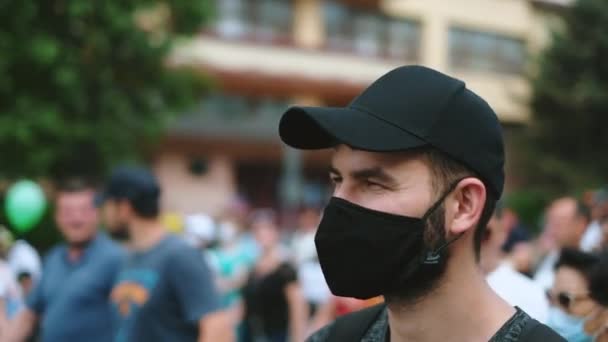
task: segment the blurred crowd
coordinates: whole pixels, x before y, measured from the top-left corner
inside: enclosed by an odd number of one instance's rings
[[[24,240],[15,241],[7,228],[0,229],[0,341],[118,340],[146,340],[134,338],[120,338],[122,332],[136,329],[130,316],[139,315],[140,322],[162,326],[154,333],[171,335],[171,329],[195,328],[192,336],[201,336],[205,318],[212,312],[222,312],[221,318],[230,331],[226,340],[249,341],[300,341],[337,317],[382,302],[382,297],[366,301],[332,296],[326,284],[315,250],[315,233],[322,214],[322,206],[301,206],[287,219],[273,208],[252,208],[244,199],[237,199],[220,215],[213,217],[203,213],[184,216],[176,228],[156,232],[151,228],[139,237],[125,233],[123,225],[140,226],[163,224],[161,212],[142,205],[142,196],[154,182],[141,185],[148,175],[136,174],[124,181],[138,185],[119,183],[136,190],[126,193],[131,214],[118,214],[122,207],[108,208],[108,189],[100,191],[86,183],[73,182],[57,189],[54,199],[55,221],[65,240],[46,255],[43,264],[35,249]],[[481,242],[480,266],[492,288],[509,303],[519,307],[541,322],[546,323],[569,341],[585,341],[587,337],[601,335],[608,317],[608,257],[604,254],[608,247],[608,189],[599,189],[583,199],[572,197],[557,198],[546,207],[538,235],[522,223],[514,209],[504,205],[499,205]],[[164,316],[159,312],[174,309],[175,303],[179,304],[174,315]],[[166,286],[159,284],[158,276],[171,279]],[[141,309],[144,305],[157,306],[159,311]],[[183,321],[170,321],[183,314]],[[186,255],[176,250],[196,252]],[[190,340],[183,336],[172,340]],[[202,282],[212,283],[212,289]],[[147,288],[141,284],[156,284]]]

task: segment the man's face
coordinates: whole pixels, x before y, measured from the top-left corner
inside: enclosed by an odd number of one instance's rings
[[[552,303],[570,314],[579,317],[584,317],[590,314],[597,308],[597,304],[589,297],[588,282],[584,276],[577,270],[571,267],[566,266],[562,266],[557,269],[554,284],[551,291]],[[561,304],[558,297],[569,297],[568,300],[562,299]]]
[[[72,245],[81,245],[86,243],[92,239],[96,233],[98,222],[98,218],[97,211],[94,205],[94,192],[90,190],[74,192],[62,192],[57,195],[55,218],[58,228],[68,243]]]
[[[427,212],[436,199],[431,184],[431,174],[430,169],[422,158],[411,153],[377,153],[354,150],[346,146],[341,145],[336,150],[333,157],[330,175],[335,185],[334,196],[373,210],[404,216],[420,218]],[[411,276],[413,280],[404,285],[396,284],[397,290],[384,294],[387,303],[401,303],[415,300],[426,295],[439,285],[447,267],[447,261],[431,269],[419,269]],[[425,233],[425,243],[434,248],[445,242],[446,232],[444,227],[445,217],[443,206],[441,206],[429,216]]]
[[[577,204],[575,200],[567,198],[555,201],[547,210],[546,217],[545,229],[555,240],[558,245],[562,247],[571,246],[577,246],[579,242],[580,236],[585,227],[585,223],[577,215]]]
[[[109,234],[113,237],[120,240],[124,240],[128,237],[127,230],[127,225],[125,216],[124,212],[123,203],[113,200],[106,200],[103,205],[101,210],[103,223]]]
[[[340,145],[333,155],[330,176],[335,186],[334,196],[338,197],[370,209],[403,216],[422,217],[431,205],[432,194],[430,170],[425,162],[411,154],[401,153],[376,153],[356,150],[344,145]]]

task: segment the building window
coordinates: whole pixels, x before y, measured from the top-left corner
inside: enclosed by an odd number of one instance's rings
[[[215,29],[220,36],[227,39],[246,39],[269,42],[284,41],[290,40],[291,36],[293,17],[293,6],[292,1],[286,0],[216,0],[216,22]]]
[[[287,109],[288,103],[280,99],[265,97],[251,97],[239,95],[218,92],[214,92],[205,96],[201,102],[201,114],[206,117],[218,118],[225,121],[236,120],[254,120],[275,119]]]
[[[451,28],[449,34],[449,58],[451,68],[456,69],[498,72],[513,74],[521,74],[524,70],[526,58],[526,54],[525,43],[521,40],[497,34],[469,30],[457,28]]]
[[[419,60],[420,38],[420,24],[412,20],[393,18],[377,12],[372,12],[355,9],[334,1],[325,1],[324,6],[324,19],[326,35],[326,44],[328,48],[335,51],[352,52],[360,55],[372,57],[381,57],[414,62]]]

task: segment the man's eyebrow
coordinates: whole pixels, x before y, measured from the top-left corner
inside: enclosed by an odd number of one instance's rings
[[[357,170],[352,171],[350,174],[353,178],[358,179],[367,179],[372,178],[380,181],[389,185],[396,184],[397,180],[380,167],[373,167]]]
[[[349,174],[350,176],[358,180],[368,179],[372,178],[377,180],[388,185],[393,185],[398,183],[397,179],[396,179],[380,167],[372,167],[351,171]],[[329,169],[329,173],[335,175],[339,175],[343,174],[336,168],[330,165]]]

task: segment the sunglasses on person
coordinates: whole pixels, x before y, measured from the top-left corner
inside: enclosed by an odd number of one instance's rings
[[[554,293],[551,291],[547,291],[546,294],[550,302],[559,305],[566,310],[570,310],[572,305],[577,301],[589,299],[589,294],[573,294],[566,292],[562,292]]]

